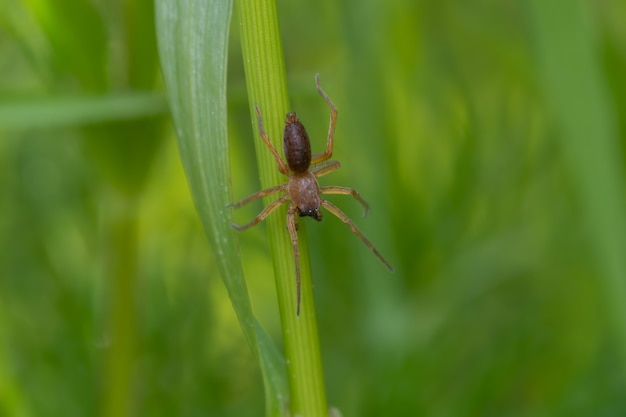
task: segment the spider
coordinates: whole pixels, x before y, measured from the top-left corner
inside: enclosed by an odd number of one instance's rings
[[[317,178],[337,170],[340,166],[339,161],[327,161],[332,155],[334,144],[334,135],[337,113],[335,106],[320,85],[319,73],[315,77],[317,90],[329,106],[331,111],[326,151],[312,156],[308,134],[294,112],[287,113],[283,139],[283,152],[287,161],[286,164],[270,141],[264,129],[260,109],[255,104],[255,108],[258,118],[258,126],[261,137],[277,162],[279,171],[288,178],[288,182],[259,191],[238,202],[231,204],[232,208],[239,208],[254,200],[281,192],[285,193],[266,207],[250,222],[241,226],[232,223],[233,228],[243,231],[261,222],[282,205],[289,202],[286,221],[292,245],[295,264],[297,291],[297,316],[300,312],[301,286],[299,252],[297,229],[298,229],[298,217],[308,216],[318,221],[322,220],[321,206],[344,222],[381,261],[392,273],[394,269],[357,227],[350,218],[335,205],[320,196],[324,194],[334,194],[351,195],[364,207],[364,216],[370,207],[357,191],[351,188],[339,186],[319,186]],[[311,164],[317,164],[324,163],[311,168]]]

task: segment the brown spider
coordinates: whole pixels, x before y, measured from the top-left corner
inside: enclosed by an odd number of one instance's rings
[[[311,164],[316,164],[329,160],[333,151],[333,141],[337,112],[336,108],[328,96],[321,88],[318,74],[315,79],[318,92],[325,99],[331,111],[326,151],[312,156],[309,138],[304,127],[297,118],[294,112],[287,113],[283,139],[283,152],[287,160],[286,165],[264,131],[260,109],[255,105],[256,112],[258,116],[258,125],[261,137],[275,158],[280,172],[288,178],[288,182],[260,191],[238,202],[232,204],[232,208],[239,208],[254,200],[280,192],[286,193],[270,204],[256,217],[249,223],[242,226],[231,225],[239,231],[246,230],[262,221],[284,203],[290,202],[287,213],[287,228],[289,232],[293,249],[296,273],[297,291],[297,316],[300,311],[301,286],[299,252],[297,231],[298,227],[296,214],[300,217],[309,216],[318,221],[322,221],[321,205],[344,222],[383,263],[392,272],[392,267],[356,226],[349,217],[333,204],[321,198],[320,194],[335,194],[352,195],[364,208],[366,214],[369,206],[356,190],[347,187],[335,186],[319,186],[317,178],[336,170],[340,167],[339,161],[332,161],[310,168]]]

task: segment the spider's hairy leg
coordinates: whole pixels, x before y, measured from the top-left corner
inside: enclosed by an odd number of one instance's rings
[[[318,92],[322,96],[329,106],[331,111],[326,149],[324,153],[317,154],[312,157],[312,163],[318,163],[329,159],[332,155],[334,144],[334,137],[335,127],[337,116],[337,111],[335,106],[329,97],[324,91],[321,87],[320,83],[319,74],[316,74],[315,79]]]
[[[290,204],[287,215],[287,228],[289,232],[293,250],[295,265],[296,278],[297,294],[297,309],[296,313],[298,317],[300,312],[301,292],[301,283],[300,264],[300,260],[298,240],[297,229],[298,229],[296,216],[297,210],[294,204]]]
[[[330,212],[337,217],[343,222],[347,224],[351,228],[352,232],[356,234],[363,242],[383,263],[387,267],[389,271],[393,272],[395,270],[393,268],[378,251],[374,246],[362,233],[356,226],[348,216],[343,213],[340,209],[333,204],[327,201],[322,199],[321,204]]]
[[[367,215],[369,208],[368,204],[360,195],[356,190],[348,187],[336,186],[325,186],[320,188],[321,194],[332,194],[351,195],[364,207],[363,218]]]
[[[239,208],[245,205],[254,200],[268,196],[284,190],[285,188],[285,183],[280,185],[276,186],[265,189],[255,193],[249,196],[244,199],[234,203],[232,203],[227,207]]]
[[[310,170],[317,178],[326,175],[340,168],[341,166],[340,162],[338,161],[329,161],[325,163],[317,166]]]
[[[269,139],[264,129],[262,121],[262,116],[258,105],[255,105],[255,109],[258,117],[258,126],[261,137],[265,144],[268,148],[274,157],[279,167],[279,171],[284,175],[288,174],[289,170],[286,164],[278,153],[276,149],[272,144]]]
[[[245,230],[257,224],[262,221],[266,218],[274,211],[283,204],[288,201],[289,197],[288,195],[284,195],[271,203],[266,207],[262,211],[259,215],[254,218],[250,223],[240,226],[233,223],[232,227],[239,231]]]

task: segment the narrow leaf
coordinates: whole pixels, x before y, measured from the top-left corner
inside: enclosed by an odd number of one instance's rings
[[[535,32],[539,74],[545,86],[546,93],[561,131],[561,145],[568,160],[586,218],[586,225],[590,233],[590,241],[596,252],[607,297],[611,305],[616,332],[621,343],[622,359],[626,365],[626,258],[626,227],[624,215],[626,211],[624,171],[618,137],[615,111],[608,94],[608,90],[598,64],[598,51],[594,50],[593,33],[588,26],[584,15],[582,2],[565,0],[544,2],[536,0],[530,3]]]
[[[284,401],[287,397],[284,366],[284,362],[258,324],[253,314],[238,250],[235,232],[231,227],[231,212],[227,207],[230,202],[230,191],[228,157],[226,86],[227,49],[232,2],[227,0],[158,0],[156,8],[158,45],[164,79],[178,138],[179,148],[191,191],[222,276],[245,335],[254,353],[260,362],[265,384],[267,415],[281,415]]]

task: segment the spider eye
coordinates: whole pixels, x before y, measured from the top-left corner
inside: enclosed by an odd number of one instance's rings
[[[300,217],[308,216],[313,218],[318,221],[322,221],[322,214],[319,208],[310,209],[308,208],[298,208],[299,213]]]

